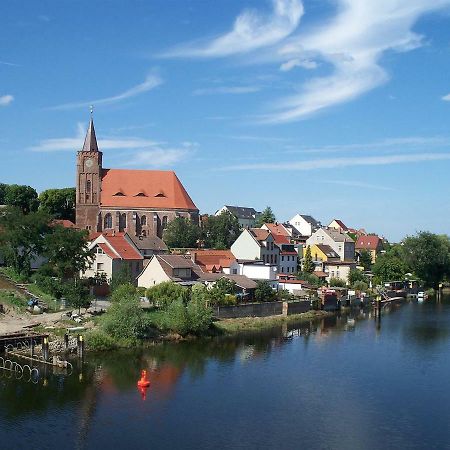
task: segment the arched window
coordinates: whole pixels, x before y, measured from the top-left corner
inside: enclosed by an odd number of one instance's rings
[[[91,190],[91,182],[92,181],[88,180],[86,182],[86,191],[88,194]]]
[[[126,215],[125,213],[121,213],[119,217],[119,231],[122,232],[124,231],[127,225],[127,220]]]
[[[146,230],[143,230],[142,232],[142,236],[145,237],[147,236]]]
[[[144,215],[142,216],[141,217],[141,224],[142,226],[147,225],[147,220],[145,215]]]
[[[168,221],[168,217],[167,216],[163,216],[162,221],[162,229],[164,230],[167,226]]]
[[[109,213],[107,213],[104,218],[104,229],[111,229],[112,227],[112,215]]]

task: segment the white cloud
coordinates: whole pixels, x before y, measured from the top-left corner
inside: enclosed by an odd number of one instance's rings
[[[167,52],[162,56],[171,57],[197,57],[201,58],[220,57],[245,53],[261,48],[276,44],[289,35],[296,29],[303,13],[303,7],[300,0],[272,0],[273,6],[273,14],[265,16],[254,10],[245,10],[235,20],[232,30],[227,33],[209,41],[195,42],[179,46]]]
[[[63,110],[87,107],[91,105],[95,106],[116,103],[149,91],[162,84],[163,80],[157,75],[153,73],[150,73],[143,82],[119,94],[109,97],[100,99],[78,102],[68,103],[51,107],[48,109],[55,110]]]
[[[80,122],[77,126],[77,134],[73,137],[44,139],[38,144],[29,148],[30,150],[38,152],[72,151],[76,151],[82,148],[85,136],[86,129]],[[139,149],[160,145],[160,143],[151,140],[132,137],[127,138],[114,138],[98,139],[98,145],[100,149],[108,150]]]
[[[0,61],[0,65],[12,66],[17,67],[20,65],[18,64],[5,61]]]
[[[442,100],[446,101],[450,101],[450,93],[442,97]]]
[[[450,160],[450,153],[428,153],[423,154],[407,154],[387,155],[363,157],[348,157],[320,159],[296,161],[280,162],[273,162],[237,165],[224,167],[220,170],[240,171],[249,170],[291,171],[293,170],[300,171],[304,171],[322,169],[332,169],[356,166],[367,166],[386,165],[433,161]]]
[[[155,148],[155,149],[139,151],[130,158],[129,157],[126,165],[140,167],[162,167],[171,166],[186,158],[190,152],[185,148],[181,149],[171,148]]]
[[[318,67],[318,64],[314,61],[309,59],[305,59],[295,58],[289,60],[281,65],[280,68],[281,71],[286,72],[291,70],[296,67],[301,67],[309,70],[314,69]]]
[[[396,190],[391,187],[386,186],[382,185],[376,185],[368,183],[356,181],[336,180],[322,180],[323,183],[327,184],[331,184],[351,187],[355,187],[374,190],[388,191],[392,191]]]
[[[5,96],[0,96],[0,106],[6,106],[12,103],[14,99],[15,98],[11,95],[3,95]]]
[[[222,87],[204,88],[197,89],[193,91],[193,95],[201,95],[222,94],[243,94],[252,93],[260,91],[260,87],[256,86],[220,86]]]

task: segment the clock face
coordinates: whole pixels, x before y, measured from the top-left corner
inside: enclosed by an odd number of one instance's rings
[[[91,168],[92,167],[94,162],[93,161],[92,159],[86,159],[85,161],[85,165],[87,168]]]

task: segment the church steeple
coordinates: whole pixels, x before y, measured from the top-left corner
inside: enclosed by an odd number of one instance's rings
[[[82,150],[83,151],[87,152],[92,151],[99,151],[97,143],[94,125],[92,115],[90,121],[89,125]]]

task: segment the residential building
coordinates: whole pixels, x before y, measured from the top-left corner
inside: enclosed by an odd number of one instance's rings
[[[88,246],[94,253],[94,259],[91,265],[81,276],[85,278],[93,278],[99,274],[104,274],[108,282],[125,267],[129,269],[132,279],[136,278],[142,270],[144,257],[136,246],[133,241],[127,233],[117,233],[113,231],[109,233],[103,233],[97,236]]]
[[[278,223],[264,223],[261,227],[261,229],[264,229],[269,231],[273,234],[275,234],[287,237],[287,238],[291,238],[292,234],[292,231],[285,226],[284,224]]]
[[[191,258],[193,262],[199,265],[203,272],[207,273],[218,273],[231,274],[231,267],[236,260],[234,256],[230,250],[196,250],[190,252]],[[238,274],[237,269],[235,274]]]
[[[209,288],[214,287],[215,283],[221,279],[225,278],[234,282],[236,286],[237,295],[242,298],[246,300],[252,300],[254,297],[254,292],[257,286],[256,282],[243,275],[234,275],[219,273],[205,273],[202,277],[202,282]]]
[[[77,155],[76,184],[76,226],[81,229],[100,232],[106,231],[127,232],[128,235],[143,236],[155,235],[161,237],[164,229],[168,223],[177,217],[184,217],[193,221],[198,222],[198,210],[185,189],[173,171],[107,169],[103,168],[102,153],[98,147],[92,117],[83,146]]]
[[[314,262],[338,261],[340,260],[339,254],[333,250],[333,248],[328,245],[322,244],[315,244],[310,247],[311,255]]]
[[[280,249],[275,243],[274,237],[268,230],[257,228],[251,228],[249,229],[244,229],[231,247],[231,251],[235,258],[239,260],[260,260],[265,264],[278,265],[280,253]]]
[[[348,232],[349,230],[349,229],[341,220],[337,219],[333,219],[328,226],[328,228],[331,228],[342,231],[343,232]]]
[[[305,215],[297,214],[288,222],[297,229],[299,234],[302,236],[306,236],[308,237],[312,235],[315,231],[321,227],[321,223],[309,215]]]
[[[332,228],[319,228],[306,242],[306,244],[312,246],[316,244],[327,245],[333,249],[339,256],[342,261],[354,261],[355,257],[355,243],[347,234]]]
[[[164,254],[168,253],[168,248],[164,241],[158,237],[154,235],[149,235],[145,236],[141,234],[138,236],[130,235],[130,237],[144,258],[148,259],[157,254]]]
[[[351,269],[356,269],[356,261],[327,261],[322,263],[323,270],[326,275],[326,281],[329,282],[332,278],[336,278],[348,283],[349,274]]]
[[[256,222],[262,213],[257,211],[253,208],[249,207],[234,206],[226,205],[216,211],[215,216],[220,215],[221,213],[226,211],[236,217],[238,221],[241,228],[250,228],[255,226]]]
[[[375,235],[363,235],[358,238],[356,242],[355,248],[358,253],[363,250],[367,250],[370,254],[373,262],[375,262],[378,254],[382,251],[383,247],[383,241],[379,236]]]
[[[278,269],[277,265],[273,264],[265,264],[261,261],[255,261],[237,260],[231,267],[231,273],[234,274],[244,275],[249,278],[255,281],[268,281],[272,287],[272,288],[277,289],[278,285]]]
[[[275,245],[279,248],[280,252],[278,262],[278,274],[292,274],[297,273],[298,269],[298,254],[293,243],[291,243],[289,238],[283,235],[272,233],[275,243]]]

